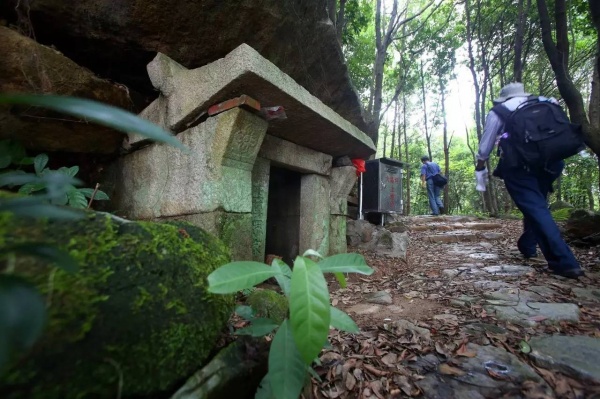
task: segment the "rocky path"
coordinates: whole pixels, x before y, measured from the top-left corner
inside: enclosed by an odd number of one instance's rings
[[[586,270],[588,276],[577,281],[554,276],[544,271],[544,263],[539,260],[526,261],[519,254],[514,243],[520,232],[520,221],[479,220],[475,217],[408,217],[388,227],[393,232],[386,241],[397,243],[408,237],[410,242],[405,256],[389,257],[389,253],[398,253],[397,248],[382,255],[377,252],[383,233],[380,228],[361,232],[363,240],[380,239],[375,245],[355,242],[377,272],[370,277],[352,276],[348,288],[330,287],[334,304],[348,312],[361,327],[361,334],[331,333],[332,347],[321,356],[322,366],[317,369],[322,381],[313,380],[313,396],[324,398],[388,398],[392,397],[457,398],[600,398],[600,261],[598,249],[575,249],[576,255]]]

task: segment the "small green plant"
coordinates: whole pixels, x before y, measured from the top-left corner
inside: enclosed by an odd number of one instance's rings
[[[101,190],[89,188],[78,188],[71,184],[65,187],[65,193],[51,201],[56,205],[67,205],[76,208],[87,208],[89,203],[88,199],[93,200],[109,200],[108,195]],[[57,170],[52,170],[46,167],[49,159],[47,155],[43,153],[36,156],[33,162],[36,176],[42,178],[47,175],[53,173],[59,173],[74,178],[79,171],[79,166],[66,167],[62,167]],[[46,185],[42,182],[31,182],[20,187],[19,192],[28,195],[46,189]]]
[[[216,270],[208,276],[209,290],[214,293],[229,294],[251,288],[274,276],[289,303],[289,316],[280,324],[269,318],[255,317],[252,308],[245,306],[237,307],[236,312],[252,324],[241,330],[236,333],[257,336],[262,336],[276,331],[271,346],[268,359],[269,367],[267,375],[263,379],[255,397],[259,399],[297,399],[310,374],[315,374],[311,365],[327,342],[330,327],[349,332],[358,332],[358,328],[352,319],[344,312],[330,305],[330,297],[324,273],[333,273],[344,287],[345,278],[343,273],[358,273],[370,276],[373,272],[360,254],[341,254],[323,258],[316,251],[308,250],[303,256],[299,256],[294,260],[293,271],[281,260],[275,259],[271,266],[259,262],[241,261],[229,263]],[[312,260],[309,256],[320,258],[318,262]]]
[[[79,166],[66,167],[62,167],[57,170],[51,170],[46,166],[49,160],[48,155],[43,153],[38,155],[34,158],[26,156],[25,148],[19,143],[11,140],[0,141],[0,168],[2,174],[7,174],[7,176],[18,176],[21,182],[30,181],[21,186],[18,191],[21,194],[29,195],[47,190],[48,180],[43,178],[55,173],[61,174],[74,179],[79,171]],[[64,188],[64,193],[53,198],[49,201],[55,205],[65,205],[77,208],[85,208],[90,206],[93,200],[109,200],[108,195],[101,190],[88,188],[78,188],[71,184],[67,184]],[[20,168],[26,165],[34,165],[34,173],[27,173]],[[19,180],[13,186],[19,186]]]

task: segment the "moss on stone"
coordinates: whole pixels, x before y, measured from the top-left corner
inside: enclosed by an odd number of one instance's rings
[[[0,214],[0,246],[24,242],[47,242],[69,252],[79,263],[79,270],[73,274],[44,264],[37,259],[25,257],[18,260],[15,272],[33,282],[45,297],[48,304],[49,322],[43,337],[31,352],[14,363],[19,365],[8,370],[0,396],[7,399],[26,398],[112,398],[116,396],[119,379],[123,380],[122,397],[136,396],[168,391],[199,368],[207,358],[233,307],[233,297],[208,293],[206,277],[218,267],[230,261],[229,251],[223,243],[197,227],[183,222],[156,223],[148,222],[121,223],[107,215],[86,211],[84,220],[60,221],[17,220],[6,214]]]
[[[252,258],[252,215],[249,213],[223,213],[219,219],[219,238],[232,249],[232,256],[234,260],[246,260]]]
[[[264,289],[265,290],[258,289],[249,294],[247,299],[247,303],[254,311],[257,317],[267,317],[272,319],[278,323],[281,323],[287,315],[288,309],[288,301],[286,297],[272,290]]]
[[[561,208],[563,209],[559,209],[552,212],[552,215],[555,221],[560,221],[560,222],[568,220],[572,211],[575,209],[571,208]]]

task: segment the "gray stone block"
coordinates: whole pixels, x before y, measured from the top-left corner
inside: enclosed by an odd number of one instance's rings
[[[582,380],[591,380],[597,383],[600,381],[600,339],[586,336],[564,336],[557,335],[545,337],[533,337],[529,343],[532,349],[530,355],[539,366],[555,370]]]
[[[347,224],[346,216],[330,215],[329,243],[329,255],[333,255],[347,252],[347,240],[346,236]]]
[[[252,246],[253,260],[260,262],[265,261],[266,230],[267,212],[269,188],[270,168],[270,161],[262,158],[257,158],[252,173]]]
[[[260,157],[267,159],[280,166],[303,173],[314,173],[326,176],[330,175],[332,162],[332,156],[304,147],[298,145],[271,135],[266,135],[259,152]]]
[[[249,213],[231,213],[220,211],[187,215],[165,218],[162,220],[174,220],[185,221],[195,225],[219,237],[231,250],[232,260],[250,260],[253,258],[252,245],[252,215]]]
[[[308,249],[313,249],[318,251],[321,255],[326,256],[329,251],[329,238],[330,218],[329,207],[330,183],[328,178],[315,174],[303,175],[301,179],[300,212],[299,253],[301,254]]]
[[[356,174],[356,168],[352,166],[346,166],[342,167],[336,167],[331,169],[331,178],[330,211],[332,215],[348,215],[347,198],[352,188],[356,182],[357,177]]]
[[[261,143],[267,128],[266,121],[240,108],[236,108],[220,114],[178,135],[179,139],[191,150],[191,154],[186,154],[178,149],[162,144],[153,144],[120,158],[113,167],[112,177],[114,186],[113,201],[118,212],[132,219],[148,219],[181,215],[211,212],[219,208],[232,212],[248,213],[252,211],[252,195],[251,172]]]

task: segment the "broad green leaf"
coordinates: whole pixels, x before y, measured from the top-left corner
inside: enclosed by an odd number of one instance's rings
[[[77,263],[67,252],[63,251],[52,245],[41,243],[30,242],[30,243],[18,244],[1,249],[1,253],[9,253],[13,252],[25,255],[38,257],[52,263],[68,272],[75,272],[78,267]]]
[[[69,168],[67,168],[66,174],[72,177],[75,177],[79,171],[79,166],[73,166]]]
[[[333,274],[339,283],[341,288],[346,288],[347,286],[346,278],[345,278],[344,274],[340,272],[337,272]]]
[[[269,376],[268,372],[263,378],[260,383],[255,394],[254,399],[276,399],[273,395],[271,388]]]
[[[352,333],[358,333],[359,329],[351,317],[344,312],[332,306],[331,305],[330,310],[331,319],[330,322],[331,326],[339,330],[346,331]]]
[[[330,313],[329,294],[327,284],[323,274],[318,265],[310,259],[302,257],[297,257],[294,264],[290,297],[290,322],[295,341],[303,359],[308,365],[317,356],[327,339],[330,321]]]
[[[244,305],[240,305],[236,307],[235,312],[237,314],[244,319],[249,321],[253,319],[254,319],[254,314],[253,310],[250,306]]]
[[[248,261],[239,261],[227,264],[212,272],[208,277],[209,291],[215,293],[234,293],[238,291],[252,287],[270,278],[280,274],[281,272],[263,263]]]
[[[324,259],[319,262],[319,266],[323,272],[330,272],[337,273],[335,272],[348,273],[358,273],[368,275],[372,274],[375,271],[367,265],[363,256],[359,254],[351,253],[341,254],[331,256]]]
[[[49,95],[11,94],[0,95],[0,104],[22,104],[41,107],[64,113],[119,130],[126,133],[134,132],[152,140],[166,143],[178,148],[189,151],[179,140],[158,126],[133,114],[122,109],[107,105],[94,101],[80,98]]]
[[[305,257],[310,256],[314,256],[322,259],[323,257],[320,253],[315,250],[311,249],[307,249],[302,256]]]
[[[24,280],[15,276],[7,275],[0,275],[0,368],[4,368],[11,353],[25,350],[31,347],[40,336],[46,321],[46,306],[43,299],[36,289]]]
[[[282,273],[275,276],[275,278],[282,290],[285,296],[289,297],[290,293],[291,280],[292,272],[287,264],[281,260],[276,258],[272,261],[271,267],[280,271]]]
[[[68,204],[73,207],[83,209],[87,208],[88,202],[83,194],[78,189],[74,188],[73,189],[67,192]]]
[[[35,197],[12,198],[13,199],[0,200],[0,212],[10,212],[19,217],[39,218],[62,219],[67,219],[71,220],[76,219],[80,219],[84,217],[84,213],[79,212],[65,208],[44,203],[44,201],[48,198],[44,196],[33,196]]]
[[[529,344],[524,340],[522,340],[521,342],[520,340],[519,347],[521,352],[527,354],[531,352],[531,348]]]
[[[18,142],[13,140],[7,139],[9,140],[0,140],[0,169],[8,167],[11,163],[16,165],[23,164],[23,160],[26,159],[26,153],[25,148]]]
[[[37,175],[40,175],[46,166],[49,160],[49,158],[47,154],[43,153],[38,155],[34,158],[34,168]]]
[[[51,204],[54,205],[60,206],[64,206],[68,205],[69,199],[67,193],[65,193],[58,195],[54,195],[51,199]]]
[[[268,364],[269,368],[268,379],[270,383],[273,396],[278,399],[298,399],[306,380],[306,365],[302,359],[295,342],[288,320],[286,319],[279,328],[272,342],[269,354]]]
[[[253,337],[261,337],[266,335],[270,333],[280,325],[271,319],[267,318],[257,318],[251,320],[251,326],[240,329],[235,332],[236,335],[250,335]]]
[[[46,185],[45,183],[29,183],[24,185],[19,188],[18,193],[26,195],[29,195],[35,192],[45,189]]]
[[[108,195],[104,192],[100,190],[94,190],[95,189],[89,188],[82,188],[78,190],[88,198],[92,198],[92,195],[94,195],[94,200],[109,200],[109,199]]]
[[[18,161],[14,161],[12,162],[18,165],[33,165],[34,163],[34,158],[32,157],[25,157]]]

